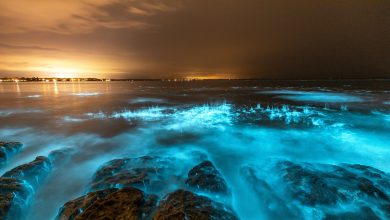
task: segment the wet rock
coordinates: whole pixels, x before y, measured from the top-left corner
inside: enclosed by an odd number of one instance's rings
[[[226,182],[219,171],[215,167],[210,161],[204,161],[190,170],[188,174],[188,179],[186,180],[186,184],[191,187],[205,191],[224,194],[229,194],[229,191]]]
[[[385,175],[387,174],[382,171],[372,167],[359,164],[342,164],[346,167],[348,167],[352,169],[356,172],[356,171],[362,174],[371,178],[376,178],[380,179],[384,177],[382,176],[387,176]]]
[[[334,165],[318,164],[296,164],[289,162],[283,162],[278,164],[283,173],[283,179],[289,185],[289,190],[295,198],[297,198],[304,204],[313,206],[317,204],[330,205],[334,204],[340,201],[353,201],[357,195],[361,199],[365,200],[367,196],[382,202],[389,201],[389,197],[385,192],[386,185],[390,183],[390,179],[388,175],[382,172],[375,172],[379,175],[374,175],[371,171],[375,170],[374,168],[366,167],[365,171],[361,172],[362,165],[342,165],[338,166]],[[360,167],[357,172],[356,167]]]
[[[329,219],[352,219],[357,216],[367,216],[367,219],[374,219],[378,212],[378,216],[386,216],[386,204],[389,204],[389,192],[390,176],[384,172],[372,167],[361,165],[342,164],[338,165],[307,163],[296,163],[288,161],[277,161],[266,165],[268,166],[264,169],[257,167],[255,171],[269,177],[270,172],[275,174],[270,179],[264,178],[265,183],[259,182],[249,178],[249,182],[256,185],[255,191],[260,191],[263,199],[272,194],[268,192],[267,184],[274,186],[273,193],[285,203],[296,203],[301,212],[307,214],[309,209],[313,213],[321,213]],[[355,207],[358,211],[351,213],[340,210],[340,207]],[[277,209],[284,210],[283,205]],[[330,209],[334,212],[328,213]],[[278,201],[276,198],[272,201]]]
[[[5,165],[10,157],[15,154],[21,150],[23,146],[21,143],[17,142],[0,142],[0,167]]]
[[[9,177],[17,179],[26,181],[34,187],[35,187],[40,184],[41,181],[51,169],[51,165],[50,161],[47,157],[39,156],[34,161],[16,167],[5,173],[4,173],[2,177]]]
[[[39,185],[43,179],[47,174],[51,168],[50,161],[45,157],[37,157],[34,161],[16,167],[5,173],[0,179],[0,215],[4,217],[0,219],[10,219],[14,220],[23,219],[23,215],[35,190]]]
[[[71,158],[75,153],[75,150],[72,148],[62,148],[64,149],[60,149],[52,151],[49,153],[48,158],[49,158],[51,163],[55,166],[63,165],[69,162]]]
[[[153,217],[153,220],[181,220],[185,219],[190,220],[214,219],[223,220],[233,220],[238,219],[233,212],[222,204],[213,201],[206,197],[197,195],[191,192],[183,190],[178,190],[174,192],[167,195],[160,203]]]
[[[133,220],[150,219],[150,216],[156,204],[157,197],[152,195],[146,195],[140,190],[129,187],[130,188],[115,189],[117,188],[108,189],[92,192],[84,196],[66,203],[61,209],[57,217],[58,220],[76,220],[81,219],[85,220],[89,219],[93,220],[106,219],[129,219]]]
[[[175,167],[172,160],[168,158],[153,157],[145,156],[146,157],[135,158],[115,159],[103,165],[96,173],[90,186],[90,191],[111,188],[134,187],[152,192],[157,192],[163,190],[167,183],[168,179],[173,179],[175,172]]]
[[[344,199],[344,195],[339,192],[337,187],[332,185],[328,184],[325,178],[321,178],[321,175],[319,171],[314,171],[307,169],[300,165],[289,162],[283,162],[279,164],[282,168],[285,173],[283,177],[285,182],[288,184],[288,191],[296,198],[301,202],[306,205],[313,206],[317,204],[328,205],[336,204],[339,199]],[[332,176],[328,178],[334,178],[337,176]]]
[[[384,213],[385,216],[389,219],[390,219],[390,203],[386,204],[381,207],[381,209]]]
[[[273,188],[257,175],[255,167],[246,166],[241,169],[241,173],[243,177],[247,180],[250,186],[254,191],[260,205],[258,208],[268,219],[303,219],[303,218],[297,207],[290,202],[285,201],[280,197],[277,194],[273,189]]]
[[[377,198],[382,199],[386,201],[389,201],[389,197],[380,189],[374,185],[374,183],[370,180],[366,178],[362,177],[361,177],[357,179],[358,183],[358,188],[367,195]]]
[[[367,207],[362,207],[360,210],[352,212],[346,212],[338,214],[329,214],[324,217],[324,220],[357,220],[355,219],[364,220],[380,220],[380,218],[373,212],[371,208]]]
[[[33,191],[30,185],[24,181],[13,178],[1,177],[0,180],[0,219],[8,220],[13,220],[22,219],[25,208],[28,206],[28,203]]]

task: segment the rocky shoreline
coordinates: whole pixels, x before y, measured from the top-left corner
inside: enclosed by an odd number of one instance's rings
[[[144,157],[114,159],[103,164],[96,171],[87,187],[85,195],[66,202],[59,210],[56,220],[107,219],[126,219],[181,220],[188,219],[197,220],[210,219],[233,220],[240,218],[234,209],[232,189],[220,171],[210,159],[201,156],[199,163],[190,165],[186,176],[179,176],[176,158],[160,156],[143,156]],[[295,162],[281,159],[273,159],[265,166],[249,164],[241,168],[240,175],[262,206],[258,207],[267,219],[390,219],[390,175],[373,167],[357,164],[327,164]],[[16,220],[25,218],[25,213],[35,193],[58,166],[64,166],[74,153],[73,149],[63,149],[50,152],[48,156],[39,156],[34,160],[5,172],[0,178],[0,219]],[[22,149],[23,144],[15,142],[0,142],[0,160],[2,165],[6,164],[7,160]]]

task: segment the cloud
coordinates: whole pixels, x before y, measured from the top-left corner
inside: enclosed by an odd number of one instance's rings
[[[152,15],[156,13],[176,10],[176,1],[172,0],[162,2],[149,0],[143,1],[138,1],[132,0],[128,1],[114,0],[106,0],[96,1],[88,0],[80,1],[76,0],[66,1],[52,1],[46,0],[38,1],[17,0],[13,1],[4,1],[0,2],[0,15],[2,28],[0,32],[6,33],[25,32],[37,31],[48,32],[53,32],[62,34],[89,33],[98,28],[120,29],[135,28],[146,28],[152,26],[140,20],[137,16]]]
[[[64,52],[64,50],[55,48],[51,48],[36,46],[28,46],[12,45],[4,44],[0,43],[0,48],[2,48],[14,50],[28,50],[28,51],[32,50],[45,51],[59,51]]]
[[[12,62],[28,62],[32,64],[41,60],[53,66],[58,66],[61,60],[66,60],[66,66],[78,66],[95,71],[122,74],[113,77],[139,77],[144,78],[190,76],[235,76],[243,78],[335,78],[362,77],[381,77],[390,75],[390,28],[390,5],[387,0],[370,0],[313,1],[307,0],[288,1],[282,0],[243,0],[239,1],[211,0],[84,0],[54,1],[43,0],[37,1],[16,0],[0,2],[0,39],[3,44],[0,48],[0,59]],[[55,48],[62,51],[49,50]]]

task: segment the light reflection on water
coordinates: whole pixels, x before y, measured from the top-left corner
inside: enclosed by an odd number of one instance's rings
[[[372,166],[390,172],[390,129],[388,97],[389,82],[349,83],[346,88],[342,83],[299,83],[246,81],[205,81],[201,82],[117,82],[82,83],[0,83],[0,136],[3,140],[20,141],[26,145],[23,151],[13,157],[1,171],[3,172],[17,165],[27,162],[40,155],[48,155],[50,151],[63,148],[72,148],[77,151],[69,165],[55,169],[49,178],[37,193],[31,207],[29,219],[53,219],[59,207],[67,201],[83,194],[96,169],[105,162],[115,158],[132,157],[147,155],[166,155],[184,158],[190,161],[192,152],[201,152],[214,162],[226,178],[233,192],[233,205],[241,219],[252,219],[262,215],[259,210],[260,203],[239,174],[242,166],[249,164],[262,164],[271,158],[285,158],[293,161],[337,164],[342,163],[358,163]]]

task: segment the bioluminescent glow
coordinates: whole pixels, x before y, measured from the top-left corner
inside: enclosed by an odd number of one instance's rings
[[[189,189],[185,182],[189,169],[205,160],[211,160],[226,181],[230,194],[222,196],[191,187],[192,191],[232,208],[239,218],[244,220],[261,219],[312,219],[316,216],[353,212],[360,213],[361,203],[370,208],[374,214],[384,219],[380,191],[389,196],[390,190],[374,178],[380,174],[386,182],[390,165],[390,136],[390,112],[381,92],[374,89],[356,96],[365,102],[331,102],[311,103],[292,102],[288,99],[275,98],[279,93],[253,95],[253,85],[236,89],[222,81],[210,90],[200,91],[193,85],[165,93],[161,88],[165,82],[151,86],[143,81],[130,84],[112,84],[110,90],[100,84],[77,84],[80,88],[77,93],[105,94],[90,97],[76,96],[72,84],[58,84],[58,95],[52,90],[44,92],[44,98],[29,99],[14,93],[0,93],[7,102],[1,104],[0,136],[6,141],[19,141],[24,144],[23,148],[12,155],[0,169],[3,174],[17,166],[31,162],[38,156],[47,156],[52,161],[58,160],[65,163],[54,163],[47,175],[34,190],[26,207],[26,219],[39,220],[54,219],[63,204],[88,192],[93,188],[118,187],[126,186],[126,181],[118,183],[116,178],[95,180],[96,174],[108,161],[148,156],[155,158],[144,162],[129,159],[122,172],[112,176],[120,178],[142,171],[159,170],[150,175],[150,182],[134,185],[148,193],[154,193],[161,197],[174,190],[181,188]],[[295,187],[308,193],[310,188],[322,199],[322,195],[335,196],[331,203],[324,203],[329,200],[317,200],[309,195],[297,198],[289,186],[295,181],[283,177],[288,173],[299,182],[306,183]],[[365,191],[355,187],[364,178],[376,184],[377,194],[368,195],[372,187]],[[345,202],[337,193],[345,193],[347,186],[352,188],[357,200],[349,199]],[[367,176],[363,167],[352,168],[344,164],[359,164],[374,167],[384,173],[366,168],[373,175]],[[308,88],[315,93],[354,94],[356,91],[325,91]],[[29,88],[30,94],[40,94],[41,86],[36,90]],[[278,88],[267,88],[267,91],[292,91]],[[320,184],[311,184],[311,178],[318,178]],[[20,84],[20,90],[24,91],[29,84]],[[346,176],[357,175],[353,180],[347,181]],[[133,93],[129,95],[126,90],[130,85]],[[344,191],[333,193],[334,188]],[[63,102],[62,96],[70,99]]]
[[[147,121],[153,120],[157,120],[163,117],[164,117],[164,112],[163,114],[164,108],[156,107],[151,107],[143,110],[129,111],[124,110],[124,111],[114,113],[110,116],[108,117],[117,118],[122,118],[128,120],[139,119]]]
[[[231,124],[234,117],[232,111],[232,105],[224,103],[225,104],[204,105],[192,107],[177,108],[155,107],[151,107],[132,111],[130,110],[124,110],[117,112],[108,115],[102,112],[94,113],[88,113],[87,115],[96,119],[121,118],[130,121],[136,120],[147,121],[155,121],[163,119],[170,121],[165,128],[170,129],[179,129],[197,127],[219,127]]]
[[[34,113],[38,113],[42,111],[39,109],[3,109],[5,110],[0,110],[0,117],[7,117],[13,115],[21,114]]]
[[[40,95],[31,95],[27,96],[27,98],[39,98],[43,96]]]
[[[97,92],[86,92],[82,93],[78,93],[72,94],[76,96],[81,96],[81,97],[85,96],[89,97],[87,96],[97,96],[101,94]]]
[[[364,101],[364,100],[357,96],[342,93],[330,92],[307,91],[285,90],[276,90],[272,91],[265,91],[260,93],[269,94],[273,94],[280,95],[277,97],[281,98],[295,101],[310,102],[333,103],[341,103],[356,102],[360,102]]]
[[[193,129],[199,127],[222,128],[225,126],[231,125],[233,121],[232,105],[224,103],[219,105],[205,105],[197,106],[192,108],[176,111],[172,116],[172,122],[166,127],[169,129]]]
[[[141,98],[136,98],[128,100],[130,101],[128,102],[132,104],[149,103],[154,103],[159,104],[157,103],[162,103],[166,102],[166,100],[158,98],[153,98],[139,97]]]

